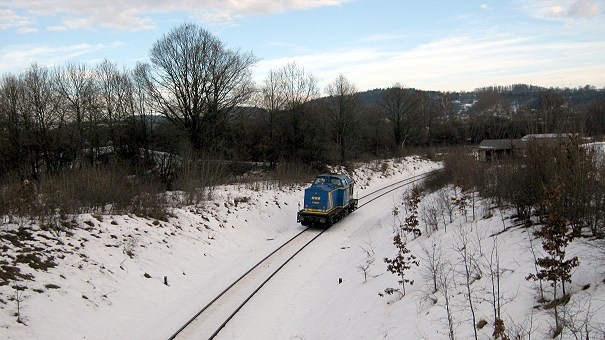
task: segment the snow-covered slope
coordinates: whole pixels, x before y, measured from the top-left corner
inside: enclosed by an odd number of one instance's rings
[[[44,244],[57,266],[43,270],[35,270],[24,264],[19,266],[22,274],[33,274],[33,280],[21,282],[27,289],[21,295],[20,312],[23,323],[17,323],[15,289],[10,285],[0,286],[0,339],[108,339],[165,339],[227,285],[281,243],[301,230],[295,220],[303,187],[259,191],[249,184],[217,188],[213,200],[204,205],[175,209],[168,222],[150,220],[132,216],[78,216],[72,236],[34,229],[30,246]],[[532,332],[532,338],[543,338],[552,323],[552,316],[536,306],[536,283],[526,281],[525,276],[533,271],[533,258],[529,249],[528,230],[514,225],[510,219],[502,220],[498,212],[478,208],[475,221],[468,213],[469,223],[458,210],[445,232],[443,223],[429,236],[426,232],[417,239],[408,238],[408,248],[422,260],[420,266],[411,268],[405,276],[416,283],[406,286],[407,295],[400,299],[394,295],[379,297],[386,287],[398,288],[397,277],[387,272],[383,257],[394,257],[396,250],[392,243],[393,232],[404,216],[392,216],[393,208],[403,211],[403,189],[392,193],[355,212],[331,228],[291,263],[244,308],[218,337],[226,339],[386,339],[448,338],[448,327],[442,291],[431,293],[421,246],[438,245],[451,270],[450,298],[456,338],[468,338],[473,336],[471,317],[460,274],[459,238],[466,235],[479,266],[490,256],[496,233],[502,271],[503,319],[508,330],[524,327]],[[597,321],[604,320],[603,310],[605,293],[602,282],[604,274],[595,250],[582,241],[575,241],[571,248],[580,258],[581,266],[573,275],[571,307],[574,303],[590,313],[591,327],[600,327]],[[435,163],[414,157],[359,166],[353,175],[357,179],[359,195],[404,178],[440,167]],[[477,321],[484,318],[489,324],[479,331],[479,338],[490,338],[493,319],[491,305],[486,301],[491,283],[485,267],[471,286]],[[17,255],[15,244],[4,242],[3,258]],[[369,267],[366,283],[359,267],[371,258],[375,259]],[[422,205],[430,205],[438,197],[436,193],[424,198]],[[591,300],[590,310],[583,304]],[[18,228],[14,224],[3,228]]]

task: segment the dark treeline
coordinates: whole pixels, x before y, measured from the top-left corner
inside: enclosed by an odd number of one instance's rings
[[[129,71],[107,60],[95,66],[74,63],[48,68],[35,64],[20,74],[5,74],[0,81],[0,174],[5,178],[39,180],[43,176],[60,173],[64,171],[111,164],[119,164],[143,173],[153,172],[168,189],[174,184],[175,174],[158,165],[159,158],[166,162],[162,155],[174,155],[181,158],[168,159],[170,164],[185,162],[182,157],[188,155],[197,159],[262,162],[273,165],[284,163],[308,164],[345,163],[354,160],[396,156],[412,147],[475,144],[483,139],[518,138],[529,133],[574,132],[597,136],[605,133],[605,90],[587,86],[575,89],[542,88],[528,85],[483,88],[470,92],[441,92],[416,90],[396,84],[390,88],[361,92],[344,76],[339,76],[323,89],[327,96],[321,97],[316,78],[295,62],[272,70],[260,84],[253,84],[250,70],[257,60],[253,54],[230,49],[205,30],[190,24],[185,24],[164,35],[150,49],[150,64],[139,64]]]

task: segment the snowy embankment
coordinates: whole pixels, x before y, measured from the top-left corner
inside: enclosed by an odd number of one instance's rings
[[[244,271],[303,228],[295,222],[303,187],[259,191],[255,185],[236,185],[217,188],[212,201],[204,205],[175,209],[168,222],[150,220],[132,216],[79,216],[72,236],[35,230],[21,246],[42,246],[57,265],[46,270],[34,270],[25,264],[19,265],[22,275],[33,274],[33,279],[20,282],[27,287],[20,297],[20,315],[23,323],[17,323],[15,289],[10,285],[0,285],[0,339],[34,338],[39,339],[165,339]],[[533,338],[544,338],[553,322],[549,312],[536,306],[537,284],[524,279],[533,270],[533,256],[529,248],[528,229],[513,225],[513,221],[483,207],[481,201],[477,202],[474,221],[469,207],[466,218],[460,210],[454,210],[452,223],[445,214],[436,231],[427,234],[421,221],[423,235],[415,239],[408,237],[408,247],[420,260],[420,266],[411,268],[405,277],[415,281],[413,285],[406,285],[406,295],[400,299],[395,295],[379,297],[387,287],[398,288],[397,277],[387,271],[383,258],[395,256],[396,250],[392,243],[393,234],[406,214],[393,215],[394,208],[403,212],[402,188],[358,210],[331,228],[305,250],[253,298],[218,337],[226,339],[377,339],[448,338],[448,326],[443,289],[433,293],[423,247],[440,251],[449,280],[449,302],[456,338],[471,338],[473,331],[466,289],[461,278],[461,237],[468,237],[466,248],[476,261],[471,294],[477,321],[484,319],[489,323],[479,331],[479,338],[489,338],[492,332],[491,281],[486,268],[493,246],[497,243],[500,257],[502,317],[508,330],[529,331]],[[576,319],[589,319],[592,329],[604,326],[598,321],[605,320],[603,270],[597,251],[580,239],[570,245],[570,253],[580,256],[580,267],[573,273],[572,296],[569,307],[578,306],[582,312],[573,314]],[[352,174],[357,181],[358,195],[405,178],[439,168],[439,164],[413,157],[361,166]],[[420,209],[426,213],[438,200],[438,192],[423,198]],[[3,239],[3,258],[16,256],[16,245]],[[365,280],[361,266],[367,266]],[[535,240],[536,251],[542,248]]]

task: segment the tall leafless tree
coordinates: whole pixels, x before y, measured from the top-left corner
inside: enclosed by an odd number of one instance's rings
[[[354,127],[358,119],[360,109],[362,105],[358,92],[354,84],[347,79],[344,75],[339,75],[334,81],[327,85],[326,90],[328,97],[326,100],[326,108],[328,115],[339,151],[340,163],[343,164],[347,161],[347,152],[350,147]]]
[[[31,173],[33,177],[37,178],[40,174],[42,162],[48,171],[56,170],[57,164],[57,155],[53,153],[53,148],[56,144],[56,134],[57,130],[64,122],[64,117],[58,107],[58,97],[56,89],[53,82],[53,75],[50,69],[34,64],[23,74],[24,84],[24,90],[23,109],[26,114],[25,124],[31,134],[30,144],[33,155],[33,161],[31,164]]]
[[[437,111],[439,112],[439,116],[443,118],[449,118],[453,117],[455,113],[453,105],[452,94],[449,92],[437,92]]]
[[[284,151],[290,153],[289,157],[295,160],[300,160],[304,149],[310,134],[307,134],[305,120],[308,120],[308,114],[307,105],[310,101],[319,97],[319,93],[318,82],[314,75],[306,70],[295,62],[290,62],[279,70],[282,94],[284,99],[285,127],[285,146]]]
[[[443,297],[444,301],[443,307],[446,311],[448,330],[448,338],[451,340],[455,340],[455,331],[454,329],[455,325],[453,305],[453,301],[449,300],[452,298],[452,290],[454,290],[455,285],[455,281],[453,277],[453,270],[451,265],[446,258],[441,264],[441,267],[437,271],[438,287],[438,291],[440,291]]]
[[[559,126],[564,106],[566,103],[565,97],[560,93],[552,89],[548,89],[540,92],[538,95],[538,115],[542,122],[542,128],[541,133],[545,133],[558,132],[554,130]]]
[[[416,91],[417,105],[417,112],[421,125],[416,126],[416,143],[425,143],[431,145],[433,129],[438,113],[435,103],[426,91]]]
[[[467,299],[471,314],[474,334],[474,338],[478,340],[476,314],[474,304],[474,295],[471,285],[480,274],[475,273],[474,268],[479,268],[475,261],[477,256],[474,247],[470,241],[466,230],[461,227],[457,231],[454,249],[459,255],[461,264],[463,268],[462,275],[464,279],[464,285],[466,289],[465,295]]]
[[[268,118],[267,139],[267,154],[269,161],[273,163],[281,156],[278,151],[280,149],[292,158],[297,158],[296,151],[301,149],[304,143],[304,123],[305,105],[310,101],[319,97],[319,92],[316,78],[295,62],[291,62],[281,67],[270,70],[260,87],[256,97],[256,104],[267,113]],[[281,129],[281,134],[277,132],[281,117],[285,125]],[[278,140],[283,135],[287,140]],[[292,147],[284,147],[284,142]]]
[[[56,86],[66,118],[70,122],[72,127],[69,134],[70,142],[74,147],[72,149],[74,154],[70,156],[75,159],[81,157],[90,136],[89,132],[90,126],[87,128],[85,123],[93,110],[95,110],[94,88],[92,71],[84,64],[68,63],[63,67],[57,68],[55,80]]]
[[[295,62],[287,63],[281,70],[282,83],[285,99],[285,110],[293,110],[309,101],[319,97],[318,81],[314,75],[308,72],[302,67]]]
[[[395,142],[398,148],[402,147],[408,140],[411,131],[411,127],[417,107],[417,98],[412,89],[405,89],[401,84],[397,83],[394,86],[386,90],[382,99],[381,104],[387,117],[390,119],[393,125]]]
[[[149,68],[149,64],[137,63],[132,71],[129,72],[128,76],[130,80],[128,82],[128,98],[127,105],[129,106],[127,110],[130,123],[131,133],[130,137],[134,139],[134,144],[137,150],[140,146],[147,150],[151,142],[153,127],[153,120],[151,116],[151,109],[149,101],[148,90],[150,82]],[[138,153],[132,153],[137,157]]]
[[[431,288],[430,294],[434,294],[438,291],[439,287],[439,278],[443,265],[444,260],[442,252],[441,239],[434,239],[426,241],[431,245],[427,247],[423,244],[421,244],[421,248],[423,252],[423,259],[426,264],[423,268],[423,275],[429,282],[428,286]]]
[[[116,64],[108,60],[104,60],[96,68],[98,94],[100,101],[100,109],[102,113],[103,120],[106,124],[108,129],[107,136],[110,145],[115,148],[119,148],[117,127],[118,128],[120,122],[126,118],[126,104],[125,100],[128,92],[128,78],[122,73],[118,69]]]
[[[17,77],[13,75],[4,76],[0,81],[0,145],[4,146],[0,154],[2,157],[0,168],[5,173],[11,170],[15,170],[22,164],[24,157],[24,153],[23,140],[24,136],[22,110],[20,109],[22,105],[21,101],[23,88],[23,82]]]
[[[268,129],[267,154],[269,161],[273,164],[276,160],[277,155],[276,148],[277,146],[275,137],[276,123],[277,115],[285,109],[286,100],[285,93],[283,73],[281,69],[272,69],[264,80],[258,93],[256,103],[259,107],[265,111],[268,117]]]
[[[223,43],[208,31],[194,24],[187,23],[173,29],[156,41],[150,51],[151,71],[151,93],[158,111],[171,121],[187,131],[192,146],[197,150],[208,149],[209,144],[214,144],[214,139],[218,134],[216,130],[227,120],[235,107],[247,102],[254,90],[251,77],[251,67],[258,61],[252,53],[245,53],[225,47]]]

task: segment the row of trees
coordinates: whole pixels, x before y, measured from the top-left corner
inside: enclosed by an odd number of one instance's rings
[[[559,138],[555,145],[533,140],[527,146],[523,157],[480,166],[470,157],[462,155],[446,158],[446,168],[452,175],[457,186],[461,187],[467,194],[479,192],[491,207],[502,209],[512,208],[522,226],[531,227],[536,224],[530,236],[530,245],[535,261],[535,273],[528,274],[527,279],[539,281],[539,301],[546,301],[541,282],[548,283],[552,288],[553,297],[550,304],[554,311],[555,335],[565,327],[560,305],[564,305],[569,299],[567,285],[571,280],[572,272],[579,264],[579,257],[567,255],[567,247],[574,239],[582,237],[592,241],[602,239],[605,235],[605,189],[603,182],[605,171],[603,160],[603,152],[598,145],[593,147],[577,136]],[[535,237],[542,245],[543,256],[536,256],[532,243]]]
[[[480,89],[475,95],[414,90],[397,84],[388,89],[359,92],[354,83],[341,74],[323,89],[327,96],[321,97],[317,79],[295,61],[271,70],[259,85],[252,82],[251,69],[258,60],[252,53],[231,49],[203,28],[192,24],[184,24],[163,35],[150,49],[150,63],[139,63],[132,70],[124,69],[107,60],[95,66],[71,63],[51,69],[35,64],[19,75],[6,74],[0,81],[0,174],[13,173],[20,177],[39,178],[42,173],[57,173],[64,169],[108,162],[108,155],[133,165],[149,167],[155,157],[149,150],[178,154],[191,149],[196,157],[247,161],[307,163],[342,163],[364,157],[382,157],[396,155],[406,147],[476,143],[487,138],[517,138],[528,133],[576,131],[592,134],[605,134],[605,107],[597,89],[586,89],[583,93],[598,94],[592,102],[582,101],[576,106],[568,100],[574,93],[530,87],[521,89],[534,100],[520,101],[509,96],[506,88]]]
[[[13,172],[37,179],[43,170],[50,173],[87,162],[94,165],[106,151],[102,147],[111,147],[117,152],[127,157],[136,150],[135,145],[146,142],[149,122],[145,117],[148,112],[145,108],[145,93],[139,79],[141,68],[130,72],[119,71],[116,65],[106,60],[92,70],[85,65],[71,64],[51,70],[35,64],[19,76],[11,75],[5,76],[0,84],[0,122],[1,126],[0,153],[2,160],[0,166],[3,173]]]
[[[461,156],[456,160],[448,157],[448,168],[457,173],[456,180],[458,185],[468,190],[476,190],[481,196],[492,200],[498,206],[512,207],[520,219],[527,221],[536,214],[542,223],[546,223],[554,213],[563,216],[576,235],[580,235],[585,228],[594,236],[602,237],[605,233],[605,188],[602,180],[605,176],[602,150],[597,147],[587,146],[581,138],[575,136],[560,138],[558,145],[548,145],[537,140],[530,141],[525,150],[525,156],[520,159],[509,160],[495,166],[485,165],[466,168],[475,161]]]
[[[588,87],[573,89],[549,89],[517,86],[521,89],[506,90],[497,88],[487,88],[475,91],[474,104],[468,109],[470,133],[473,141],[479,141],[483,139],[514,138],[530,133],[579,132],[588,135],[602,135],[605,131],[605,96],[602,90]]]
[[[418,229],[419,221],[423,223],[426,237],[422,250],[420,267],[428,289],[419,301],[431,305],[439,303],[445,309],[448,338],[455,339],[455,326],[466,323],[458,320],[466,319],[473,330],[475,339],[480,338],[479,330],[489,323],[477,313],[477,302],[488,302],[493,308],[493,339],[529,338],[536,329],[531,320],[529,326],[516,315],[504,320],[502,307],[518,299],[515,293],[503,290],[504,273],[509,270],[500,266],[500,251],[509,229],[520,229],[528,238],[528,247],[534,263],[530,268],[519,268],[527,273],[525,280],[536,281],[537,301],[553,316],[552,337],[589,338],[589,334],[603,335],[602,325],[597,320],[595,311],[603,306],[591,306],[591,297],[579,292],[590,287],[576,280],[572,286],[572,276],[582,260],[600,256],[605,229],[604,208],[605,189],[603,182],[605,167],[601,146],[586,144],[584,140],[576,136],[559,138],[558,143],[547,143],[536,140],[530,142],[522,157],[489,163],[478,163],[468,151],[446,154],[444,171],[426,180],[422,188],[432,192],[420,202],[418,187],[412,188],[401,197],[406,213],[401,217],[398,203],[392,209],[395,252],[394,258],[385,258],[387,271],[397,275],[400,287],[384,289],[386,294],[397,294],[400,299],[405,294],[406,284],[413,284],[414,280],[408,275],[418,262],[416,255],[410,252],[405,235]],[[476,226],[477,219],[490,218],[495,210],[499,210],[503,230],[499,232]],[[448,246],[454,251],[446,259],[440,235],[432,235],[443,226],[445,233],[452,233],[448,225],[454,230]],[[366,279],[374,258],[372,248],[365,245],[361,247],[366,254],[363,264],[358,267]],[[581,245],[592,245],[599,255],[578,251],[577,245],[570,251],[572,241],[582,238]],[[460,225],[451,227],[456,210]],[[517,214],[507,222],[506,211]],[[455,311],[462,307],[464,311],[462,317]]]

